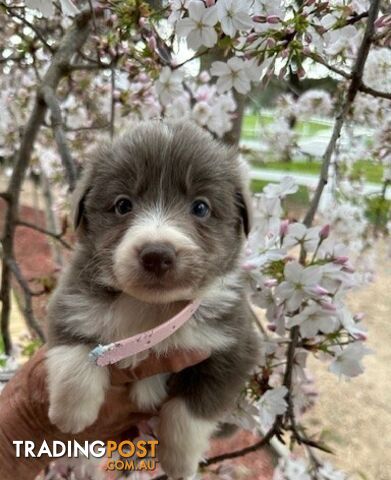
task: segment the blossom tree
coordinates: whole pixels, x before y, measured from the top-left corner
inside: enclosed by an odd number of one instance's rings
[[[387,233],[380,226],[380,218],[387,215],[386,193],[391,180],[390,121],[391,13],[380,0],[277,0],[172,0],[168,1],[116,0],[109,2],[58,0],[0,1],[2,49],[0,53],[1,87],[0,156],[9,179],[7,189],[0,194],[7,206],[2,242],[1,311],[1,331],[6,354],[13,353],[9,329],[12,285],[16,282],[22,294],[23,315],[32,334],[44,341],[44,329],[34,312],[34,297],[48,293],[49,288],[35,289],[23,275],[15,257],[15,232],[19,225],[40,231],[64,248],[71,249],[67,231],[68,197],[75,185],[91,142],[103,131],[113,137],[132,120],[159,118],[189,118],[223,141],[238,144],[244,107],[254,91],[267,89],[270,82],[278,80],[293,92],[280,98],[276,107],[277,117],[270,131],[270,146],[281,156],[298,148],[291,120],[316,113],[334,115],[333,132],[322,158],[318,183],[301,221],[289,221],[285,198],[298,190],[292,178],[286,176],[279,185],[271,184],[254,196],[255,226],[248,242],[243,268],[247,273],[254,303],[264,309],[266,320],[257,323],[263,339],[258,366],[229,421],[258,432],[261,438],[253,446],[205,460],[204,467],[258,450],[274,437],[289,439],[292,451],[297,444],[305,448],[305,458],[287,457],[280,462],[275,474],[275,479],[341,479],[345,476],[317,458],[316,449],[330,452],[330,448],[307,434],[301,416],[313,402],[306,365],[309,354],[329,363],[329,370],[338,377],[355,377],[363,372],[363,357],[371,351],[365,346],[366,334],[360,316],[350,311],[345,302],[347,292],[368,279],[368,265],[362,259],[372,242],[371,235]],[[47,180],[56,193],[55,203],[49,206],[57,215],[49,230],[24,221],[19,216],[20,199],[24,178],[35,175]],[[361,183],[348,181],[353,164],[365,154],[384,167],[383,186],[377,204],[375,228],[365,219]],[[335,87],[334,95],[315,89],[302,93],[297,89],[313,69],[332,75]],[[373,126],[382,124],[371,143],[356,140],[353,126],[364,121]],[[343,226],[347,215],[352,218],[348,229]]]

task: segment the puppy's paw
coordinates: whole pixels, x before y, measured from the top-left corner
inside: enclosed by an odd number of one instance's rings
[[[163,405],[160,416],[159,435],[159,445],[158,456],[162,467],[169,477],[175,480],[192,478],[196,475],[203,452],[208,448],[209,439],[216,425],[216,422],[195,417],[188,407],[183,399],[175,398]]]
[[[164,471],[171,480],[185,480],[194,478],[197,472],[199,459],[193,453],[184,451],[184,448],[177,448],[175,452],[166,446],[159,444],[159,461]]]
[[[107,369],[99,367],[92,363],[88,358],[89,351],[88,347],[81,345],[72,347],[66,346],[56,347],[48,351],[47,358],[49,397],[50,404],[49,411],[49,420],[64,433],[77,433],[82,431],[94,422],[104,401],[105,392],[109,384],[109,375]]]
[[[132,385],[130,392],[130,397],[133,403],[142,411],[153,411],[163,403],[167,396],[166,384],[168,375],[164,374],[161,374],[143,379],[136,382]]]
[[[51,423],[57,426],[58,429],[64,433],[79,433],[92,424],[97,418],[102,402],[85,401],[82,406],[71,401],[59,401],[58,398],[51,401],[49,412],[49,418]]]

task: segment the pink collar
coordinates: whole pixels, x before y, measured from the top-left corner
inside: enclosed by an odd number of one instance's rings
[[[99,345],[90,352],[90,356],[98,366],[104,366],[115,363],[123,359],[144,351],[149,349],[156,345],[170,336],[192,317],[199,307],[201,302],[198,299],[189,304],[173,317],[157,327],[146,331],[140,334],[135,335],[123,340],[106,345]]]

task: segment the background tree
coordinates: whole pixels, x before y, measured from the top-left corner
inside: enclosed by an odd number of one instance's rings
[[[261,133],[270,147],[265,156],[290,161],[299,149],[294,131],[299,120],[314,114],[334,114],[333,131],[322,159],[318,184],[301,222],[287,222],[284,198],[298,190],[290,178],[283,180],[280,185],[270,185],[255,196],[256,226],[249,242],[249,255],[244,265],[254,292],[254,301],[266,309],[269,333],[260,325],[265,337],[263,359],[240,403],[241,413],[230,420],[258,429],[262,437],[253,447],[206,460],[205,466],[254,451],[285,432],[291,436],[291,445],[300,444],[306,446],[309,462],[302,465],[307,478],[331,478],[313,450],[330,450],[318,440],[309,438],[297,419],[304,403],[306,376],[302,373],[309,354],[326,356],[334,373],[350,377],[362,372],[361,360],[368,350],[364,345],[365,332],[343,301],[346,291],[364,278],[368,265],[355,264],[358,274],[353,275],[353,265],[369,248],[372,233],[385,234],[389,211],[387,192],[391,177],[390,124],[390,13],[380,0],[329,1],[207,0],[76,2],[69,0],[27,0],[19,2],[0,1],[1,50],[0,54],[1,90],[0,155],[8,185],[1,195],[6,204],[2,246],[1,303],[1,332],[6,354],[13,353],[9,329],[12,285],[22,294],[21,305],[30,333],[44,342],[44,321],[36,319],[33,300],[49,293],[53,284],[36,284],[25,278],[15,258],[15,233],[19,226],[36,229],[58,244],[54,251],[57,264],[63,261],[58,248],[71,249],[72,239],[68,232],[68,201],[91,145],[103,132],[112,138],[132,120],[190,118],[221,140],[239,146],[245,108],[255,110],[264,103],[275,106],[273,125]],[[346,188],[346,179],[353,180],[354,164],[365,155],[384,168],[383,187],[378,195],[366,203],[359,188]],[[46,198],[47,227],[20,219],[20,202],[23,185],[27,178],[35,178]],[[381,126],[374,140],[358,142],[354,135],[355,125],[364,120],[370,126]],[[292,462],[279,466],[279,478],[288,478]],[[341,228],[341,218],[348,221],[348,228]],[[376,221],[366,219],[369,208]],[[320,205],[326,187],[326,204]],[[313,227],[314,220],[326,225]],[[353,253],[345,248],[354,243]]]

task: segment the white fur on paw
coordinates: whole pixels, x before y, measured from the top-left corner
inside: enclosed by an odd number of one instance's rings
[[[197,473],[199,461],[201,460],[203,452],[208,448],[209,439],[215,428],[216,422],[195,417],[188,408],[184,400],[178,398],[174,398],[163,405],[160,416],[158,457],[162,467],[168,476],[176,480],[186,478],[193,478]]]
[[[106,390],[109,384],[109,374],[106,368],[98,367],[89,360],[89,350],[87,346],[80,345],[76,346],[61,346],[50,349],[47,354],[48,381],[50,406],[49,411],[49,420],[64,433],[77,433],[82,431],[93,423],[97,419],[100,408],[104,401]]]
[[[56,425],[63,433],[79,433],[94,423],[97,418],[101,404],[101,402],[93,404],[93,402],[84,402],[83,406],[74,404],[70,402],[66,403],[57,402],[50,405],[49,412],[49,418],[52,424]]]
[[[168,374],[161,374],[143,379],[136,382],[132,385],[130,392],[130,397],[133,403],[142,411],[154,410],[161,405],[167,396],[166,385]]]

